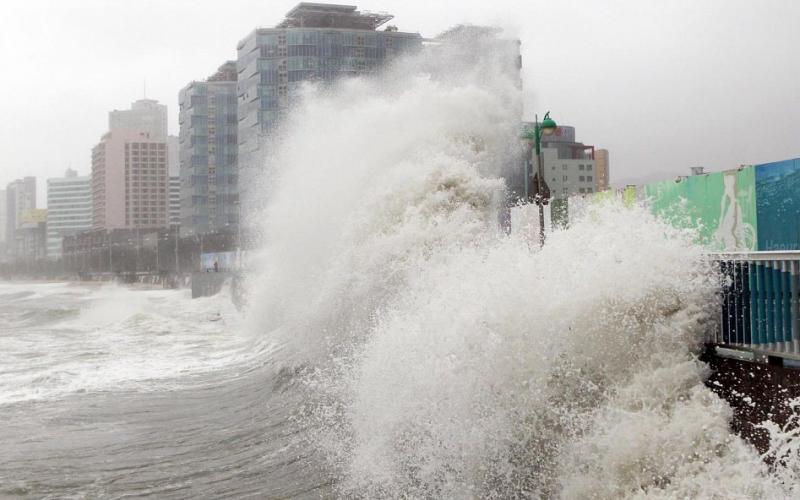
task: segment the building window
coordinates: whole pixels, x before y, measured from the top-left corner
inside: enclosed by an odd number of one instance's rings
[[[593,181],[593,176],[587,176],[587,181]]]
[[[579,176],[579,180],[580,182],[584,182],[585,181],[585,177],[583,176]]]
[[[583,188],[579,188],[579,193],[585,193],[585,189]]]
[[[593,193],[593,188],[587,188],[587,192],[589,193]]]
[[[579,170],[584,170],[585,168],[586,167],[582,164],[581,164],[577,167],[579,167]]]
[[[586,169],[587,171],[591,171],[592,169],[592,165],[590,164],[588,165],[586,165]]]
[[[568,176],[566,175],[563,176],[563,181],[568,181]]]

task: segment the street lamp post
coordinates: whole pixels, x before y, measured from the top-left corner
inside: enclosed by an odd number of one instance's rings
[[[175,234],[175,267],[176,277],[180,273],[179,252],[179,226],[175,224],[174,228]]]
[[[242,247],[242,236],[241,227],[242,223],[241,212],[241,207],[240,200],[237,200],[232,203],[236,206],[237,212],[237,224],[236,222],[237,230],[237,238],[236,242],[237,246],[237,252],[241,253]]]
[[[159,273],[159,245],[160,233],[158,229],[156,229],[155,236],[156,243],[155,252],[155,272],[157,276]]]
[[[539,206],[539,217],[540,245],[543,246],[545,241],[545,225],[544,206],[549,203],[549,194],[546,189],[546,185],[544,179],[544,172],[543,159],[541,149],[541,139],[542,135],[549,135],[555,132],[557,125],[555,121],[549,117],[549,111],[547,111],[540,125],[537,115],[535,115],[534,134],[535,153],[537,160],[537,172],[534,197],[534,202]],[[527,160],[526,163],[526,180],[525,178],[526,203],[528,202],[527,195],[529,178],[527,170]]]

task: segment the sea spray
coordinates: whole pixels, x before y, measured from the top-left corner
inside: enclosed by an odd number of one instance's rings
[[[420,261],[415,254],[428,254],[440,245],[470,244],[478,235],[497,230],[497,215],[505,200],[503,180],[475,174],[483,169],[497,169],[498,158],[507,159],[510,124],[516,119],[504,113],[503,101],[489,92],[470,85],[453,89],[424,76],[411,79],[410,87],[385,97],[380,82],[355,80],[343,83],[338,93],[310,96],[290,124],[285,138],[270,164],[275,167],[270,176],[276,184],[271,201],[263,215],[265,247],[258,260],[263,263],[255,285],[257,309],[252,326],[260,331],[275,331],[302,358],[313,358],[318,347],[323,353],[344,343],[341,335],[358,335],[370,329],[373,313],[387,297],[402,287],[404,278]]]
[[[498,175],[519,152],[513,82],[468,77],[461,80],[411,72],[399,80],[353,79],[331,88],[311,87],[274,144],[265,175],[264,246],[251,303],[251,328],[281,345],[284,378],[301,381],[307,403],[294,419],[310,444],[323,451],[336,492],[347,498],[612,498],[659,497],[773,498],[788,491],[749,445],[728,431],[730,407],[702,385],[707,369],[697,358],[705,335],[714,328],[719,278],[691,233],[677,230],[653,217],[646,208],[609,201],[573,218],[568,229],[551,234],[541,251],[523,234],[506,235],[496,224],[507,194]]]

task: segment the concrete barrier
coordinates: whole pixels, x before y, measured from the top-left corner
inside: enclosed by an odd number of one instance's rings
[[[212,296],[220,292],[225,282],[234,278],[235,273],[224,271],[222,272],[196,272],[192,274],[191,284],[192,294],[192,298]]]

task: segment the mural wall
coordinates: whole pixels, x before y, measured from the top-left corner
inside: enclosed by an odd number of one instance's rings
[[[758,222],[756,206],[755,167],[745,167],[740,169],[658,182],[644,186],[644,194],[649,201],[654,212],[677,227],[697,228],[700,242],[715,250],[726,251],[742,251],[758,249]]]
[[[800,159],[789,160],[759,165],[755,166],[755,184],[757,207],[758,231],[758,249],[774,251],[781,250],[800,250]]]
[[[620,197],[627,206],[645,199],[653,212],[675,226],[697,230],[698,242],[716,251],[800,251],[800,157],[795,159],[744,167],[738,169],[661,181],[639,187],[629,186],[625,188],[572,197],[569,201],[568,212],[569,218],[582,216],[591,205],[603,200]],[[559,212],[558,220],[567,220],[565,215]],[[554,206],[554,224],[556,219]],[[565,213],[564,207],[558,207]]]

